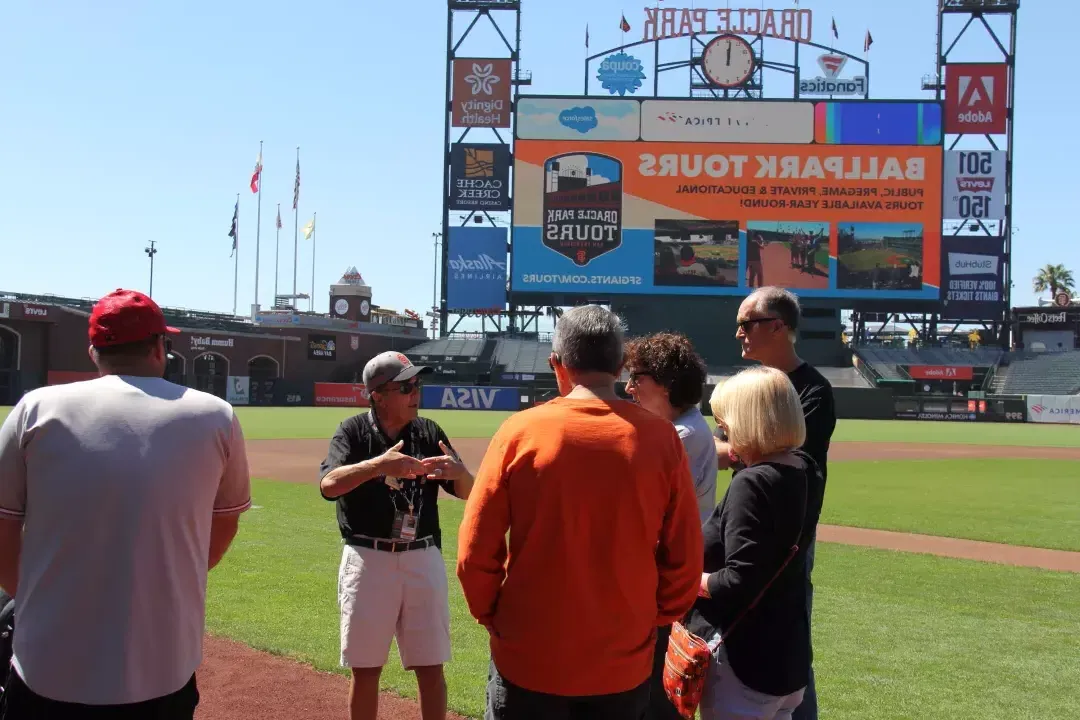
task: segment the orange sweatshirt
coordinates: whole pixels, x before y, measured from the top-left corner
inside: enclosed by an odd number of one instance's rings
[[[703,566],[702,533],[687,456],[673,424],[630,402],[561,398],[511,416],[496,434],[479,469],[459,533],[457,574],[473,617],[492,628],[491,653],[502,677],[527,690],[565,696],[614,694],[636,688],[650,677],[657,628],[682,617],[695,602]]]

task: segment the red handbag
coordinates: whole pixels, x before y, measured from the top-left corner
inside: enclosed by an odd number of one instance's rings
[[[732,623],[728,630],[711,644],[688,630],[682,621],[673,623],[666,653],[662,680],[665,693],[674,707],[685,720],[692,720],[700,703],[712,655],[748,612],[755,607],[769,587],[775,581],[798,552],[797,543],[792,548],[781,566],[752,602]]]

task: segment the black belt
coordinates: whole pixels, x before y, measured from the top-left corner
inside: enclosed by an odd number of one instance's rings
[[[435,539],[430,536],[419,540],[411,541],[382,540],[373,538],[353,537],[345,538],[345,543],[352,546],[356,546],[394,553],[423,549],[435,546]]]

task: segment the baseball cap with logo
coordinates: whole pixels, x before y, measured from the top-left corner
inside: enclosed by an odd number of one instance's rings
[[[168,326],[161,310],[157,304],[147,296],[139,292],[131,290],[118,289],[100,299],[94,307],[89,320],[89,334],[90,344],[95,347],[106,347],[146,340],[155,335],[180,333],[178,329]]]
[[[368,390],[374,390],[389,382],[403,382],[421,374],[426,374],[433,371],[432,367],[414,365],[404,354],[392,351],[386,351],[372,358],[365,366],[362,377],[363,383]]]

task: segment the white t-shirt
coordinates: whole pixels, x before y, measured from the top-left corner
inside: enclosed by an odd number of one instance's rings
[[[240,514],[250,506],[250,483],[243,434],[231,406],[217,397],[156,378],[107,375],[93,380],[37,389],[25,395],[0,428],[0,515],[25,519],[16,606],[13,665],[31,690],[53,700],[95,705],[134,703],[170,694],[185,686],[201,662],[211,525],[214,514]]]
[[[709,518],[717,505],[716,494],[718,467],[718,459],[711,429],[697,406],[691,408],[673,422],[686,450],[695,487],[699,512],[703,525]]]

